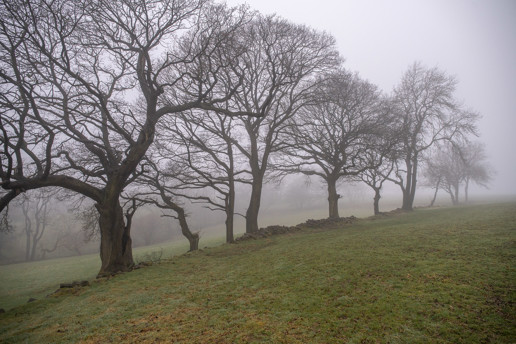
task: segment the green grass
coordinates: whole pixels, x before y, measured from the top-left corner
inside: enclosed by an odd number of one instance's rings
[[[190,343],[516,343],[516,203],[444,209],[421,209],[409,214],[362,221],[344,228],[311,230],[232,245],[224,245],[173,258],[163,263],[94,283],[89,287],[73,290],[15,308],[0,316],[0,342],[57,343],[144,343],[165,342]]]
[[[22,263],[0,266],[0,308],[7,310],[26,303],[29,298],[42,299],[59,288],[60,283],[68,283],[81,280],[92,280],[96,277],[101,264],[99,254],[88,255],[65,258],[52,259],[34,262]],[[176,242],[172,242],[133,249],[134,261],[138,262],[160,257],[166,259],[186,252],[189,248],[187,240],[183,240]],[[201,247],[220,245],[224,240],[220,238],[201,238]]]

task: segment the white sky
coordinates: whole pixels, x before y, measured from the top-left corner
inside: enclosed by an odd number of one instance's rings
[[[336,37],[338,46],[348,69],[359,72],[361,76],[376,84],[386,92],[390,92],[408,66],[416,60],[430,67],[436,66],[457,77],[459,81],[457,96],[470,108],[480,113],[483,117],[479,124],[481,135],[480,140],[486,144],[490,160],[497,174],[490,186],[491,192],[499,194],[516,194],[516,0],[227,0],[228,5],[247,3],[252,8],[266,14],[276,13],[294,22],[308,25],[316,29],[327,31]]]

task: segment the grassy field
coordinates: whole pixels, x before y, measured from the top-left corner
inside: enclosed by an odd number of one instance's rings
[[[0,265],[0,308],[7,310],[26,303],[29,298],[42,299],[59,288],[60,283],[68,283],[81,280],[92,280],[96,277],[101,265],[99,254],[93,254],[80,256],[6,265]],[[171,242],[133,249],[133,255],[136,262],[155,260],[159,258],[165,259],[182,254],[188,251],[189,245],[185,239],[177,242]],[[202,247],[217,246],[224,242],[224,238],[202,238]]]
[[[516,343],[516,203],[507,203],[457,208],[423,209],[407,214],[362,220],[350,226],[330,229],[305,229],[300,232],[230,245],[223,245],[176,257],[140,270],[93,282],[91,286],[60,293],[10,310],[0,316],[0,343],[145,343],[164,342],[187,343]],[[39,274],[54,274],[47,271],[35,271],[34,284]]]

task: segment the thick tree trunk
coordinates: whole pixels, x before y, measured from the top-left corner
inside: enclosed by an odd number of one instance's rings
[[[234,241],[234,219],[235,197],[235,192],[233,187],[232,189],[230,189],[227,201],[226,208],[225,213],[226,211],[226,219],[225,223],[226,227],[226,242],[229,243],[233,243]]]
[[[336,182],[336,180],[332,179],[328,179],[326,180],[327,184],[328,192],[329,214],[329,218],[339,218],[339,216],[338,201],[341,196],[337,193]]]
[[[413,211],[413,205],[415,197],[416,184],[417,168],[417,155],[411,159],[409,158],[406,159],[407,174],[407,178],[405,187],[403,190],[403,194],[402,209],[408,211]]]
[[[229,243],[233,243],[234,241],[234,217],[231,211],[227,210],[226,211],[226,219],[225,223],[226,227],[226,242]]]
[[[259,229],[258,224],[258,216],[261,202],[262,184],[262,179],[259,177],[255,177],[253,180],[252,188],[249,205],[246,214],[246,233],[256,232]]]
[[[226,205],[225,213],[226,211],[226,219],[225,223],[226,227],[226,243],[234,243],[234,222],[235,200],[235,187],[234,178],[232,174],[229,177],[229,189],[227,197],[225,207]],[[231,164],[231,172],[233,169],[232,162]],[[231,157],[232,159],[232,154]]]
[[[252,175],[252,186],[250,199],[248,208],[246,212],[246,233],[250,233],[258,231],[259,228],[258,223],[258,218],[261,202],[261,198],[263,183],[263,178],[267,167],[270,150],[270,141],[268,140],[265,149],[261,158],[259,157],[258,142],[258,137],[259,133],[253,125],[247,122],[246,129],[248,131],[250,142],[250,150],[249,165]]]
[[[130,228],[124,225],[124,217],[123,210],[118,200],[118,195],[109,198],[101,204],[96,205],[100,215],[99,220],[101,235],[100,255],[102,264],[99,272],[98,277],[108,276],[116,273],[131,270],[134,264],[132,253],[132,242],[130,236]]]
[[[374,191],[375,191],[374,202],[373,209],[374,207],[374,215],[378,215],[380,214],[379,207],[379,202],[381,197],[380,193],[380,189],[379,188],[375,188]]]
[[[410,205],[411,211],[413,209],[413,205],[415,198],[416,189],[417,185],[417,171],[418,169],[417,160],[415,161],[413,161],[412,170],[412,180],[410,190]]]
[[[413,199],[410,192],[409,191],[405,191],[403,194],[403,198],[402,207],[403,210],[412,211],[413,209]]]

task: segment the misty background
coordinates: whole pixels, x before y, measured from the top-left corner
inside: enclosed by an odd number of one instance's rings
[[[471,186],[470,197],[473,202],[478,201],[513,198],[516,194],[516,155],[513,150],[516,146],[516,21],[516,1],[508,0],[483,1],[465,0],[382,0],[349,1],[321,0],[317,1],[299,0],[247,0],[248,6],[265,14],[275,13],[295,23],[303,23],[317,30],[327,31],[335,36],[340,52],[345,59],[344,67],[377,85],[387,94],[398,83],[404,71],[416,60],[429,67],[435,66],[458,79],[456,97],[482,116],[478,123],[480,134],[479,140],[485,144],[489,162],[495,172],[487,190],[477,186]],[[327,217],[327,190],[319,181],[302,176],[289,176],[280,184],[271,182],[265,186],[260,214],[260,227],[274,224],[291,225],[313,218]],[[81,222],[69,211],[70,203],[56,200],[52,202],[46,234],[41,240],[41,247],[51,249],[59,239],[57,250],[46,253],[45,258],[98,252],[98,241],[93,240],[86,244]],[[184,240],[175,219],[162,217],[162,211],[148,206],[135,214],[132,234],[135,247],[175,240]],[[343,197],[339,204],[341,216],[372,216],[372,190],[363,184],[340,183],[339,192]],[[224,213],[208,211],[198,204],[185,202],[192,231],[201,233],[201,248],[204,238],[224,235]],[[0,235],[0,263],[24,261],[24,248],[23,219],[20,208],[12,206],[11,214],[16,231]],[[383,212],[400,207],[401,193],[398,186],[386,184],[380,206]],[[415,206],[427,206],[433,191],[419,185]],[[237,197],[237,213],[244,214],[248,201],[248,193],[242,187]],[[244,232],[243,218],[236,216],[235,234]],[[449,196],[441,192],[437,205],[450,205]],[[227,0],[228,5],[232,6],[245,3],[238,0]]]
[[[356,71],[364,78],[377,85],[385,92],[390,92],[399,81],[403,72],[416,60],[426,66],[439,68],[456,77],[458,81],[456,97],[482,116],[478,124],[480,131],[480,140],[485,143],[490,163],[496,172],[488,191],[476,189],[476,192],[486,192],[499,195],[516,195],[516,134],[516,1],[510,0],[360,0],[246,0],[227,0],[229,6],[245,3],[265,14],[275,13],[297,23],[302,23],[319,30],[327,31],[336,37],[338,48],[345,60],[344,66],[350,70]]]

